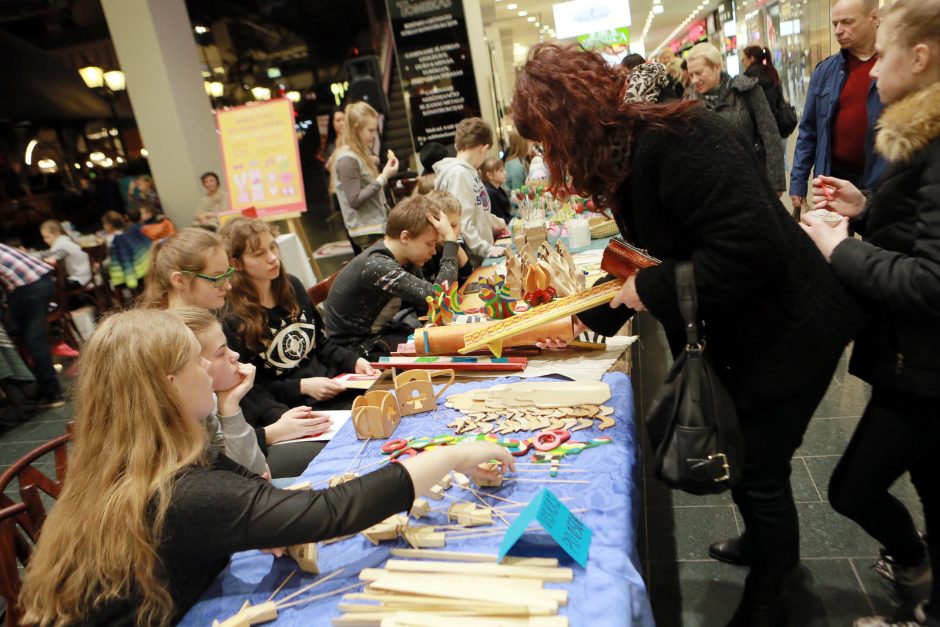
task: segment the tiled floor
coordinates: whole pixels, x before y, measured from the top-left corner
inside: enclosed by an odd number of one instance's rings
[[[793,462],[792,486],[800,517],[802,564],[789,590],[789,626],[848,626],[856,616],[889,611],[891,602],[885,582],[871,569],[879,547],[863,530],[831,509],[826,498],[829,477],[867,402],[868,390],[864,383],[845,372],[848,360],[844,358],[828,391],[814,417]],[[728,495],[698,497],[670,490],[652,476],[648,443],[643,438],[645,458],[643,495],[644,505],[639,532],[640,554],[658,627],[691,627],[724,625],[735,610],[747,570],[710,560],[706,549],[711,542],[740,534],[744,526]],[[634,381],[639,416],[643,415],[672,360],[661,327],[645,313],[637,321],[642,344],[634,351]],[[892,491],[911,508],[922,529],[922,510],[912,485],[905,477]]]

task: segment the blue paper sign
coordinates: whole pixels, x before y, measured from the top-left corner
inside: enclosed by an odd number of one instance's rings
[[[498,561],[502,560],[524,533],[533,520],[537,520],[549,534],[577,563],[586,568],[592,535],[592,531],[583,523],[548,489],[543,488],[538,494],[515,519],[504,536],[499,549]]]

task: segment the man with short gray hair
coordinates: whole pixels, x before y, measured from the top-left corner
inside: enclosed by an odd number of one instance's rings
[[[810,170],[816,175],[829,175],[848,180],[861,189],[874,188],[884,169],[884,162],[874,151],[875,126],[883,108],[875,88],[875,81],[870,79],[869,74],[877,59],[874,47],[878,21],[878,0],[839,0],[832,9],[832,22],[841,50],[820,63],[812,75],[803,110],[790,178],[790,194],[796,219],[805,204]]]

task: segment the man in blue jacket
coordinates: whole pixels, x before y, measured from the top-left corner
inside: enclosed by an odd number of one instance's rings
[[[790,194],[794,209],[794,217],[798,219],[806,201],[808,181],[811,169],[817,175],[825,174],[852,181],[858,188],[873,189],[884,170],[884,160],[874,152],[875,127],[883,107],[869,73],[877,59],[874,47],[878,21],[878,0],[840,0],[832,9],[832,22],[841,50],[820,63],[812,75],[803,110],[790,178]]]

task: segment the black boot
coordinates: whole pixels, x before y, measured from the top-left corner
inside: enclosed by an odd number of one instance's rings
[[[711,544],[708,549],[709,556],[719,561],[741,566],[749,566],[751,561],[750,556],[750,552],[745,533],[738,537],[729,539]]]

